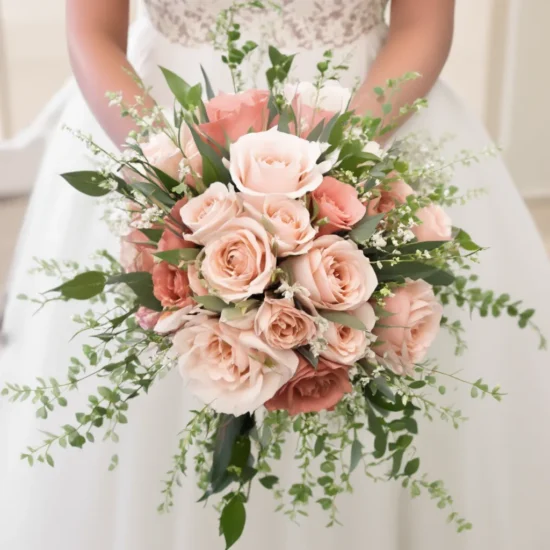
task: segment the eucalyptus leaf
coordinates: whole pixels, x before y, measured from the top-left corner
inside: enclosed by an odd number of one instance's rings
[[[97,271],[89,271],[78,275],[71,280],[66,282],[48,292],[59,291],[66,299],[87,300],[103,292],[107,280],[104,273]]]
[[[232,547],[240,538],[244,530],[246,522],[246,511],[242,499],[240,495],[236,495],[226,504],[222,511],[220,521],[220,530],[225,539],[226,545],[226,550]]]
[[[355,439],[352,444],[351,450],[350,467],[350,473],[352,473],[357,467],[359,463],[363,456],[363,446],[359,440]]]
[[[268,475],[258,480],[266,489],[271,489],[279,482],[279,478],[276,476],[272,475]]]
[[[404,474],[409,477],[413,475],[418,471],[420,464],[420,459],[418,458],[414,458],[407,463],[404,470]]]
[[[162,306],[159,300],[154,296],[152,276],[150,273],[142,272],[136,272],[134,273],[126,273],[110,277],[107,281],[107,284],[127,284],[136,295],[138,303],[143,306],[155,311],[162,311]]]
[[[208,295],[204,296],[194,296],[193,300],[199,304],[205,309],[215,312],[220,313],[225,309],[231,307],[230,305],[221,299],[215,296]]]
[[[174,266],[179,267],[183,262],[187,262],[196,259],[200,252],[200,249],[196,248],[184,248],[182,249],[177,249],[164,251],[155,253],[154,256]]]
[[[100,185],[106,182],[106,179],[104,175],[95,171],[79,171],[77,172],[70,172],[61,175],[73,188],[86,195],[94,197],[100,197],[106,195],[112,191],[110,188]]]
[[[361,320],[355,316],[346,312],[326,310],[320,310],[319,313],[322,317],[334,323],[348,327],[356,330],[365,331],[367,330],[365,326]]]
[[[313,354],[309,348],[307,347],[300,347],[295,350],[301,355],[315,368],[317,368],[319,362],[319,358]]]
[[[350,238],[355,242],[359,244],[364,243],[370,239],[375,232],[378,225],[383,218],[385,214],[381,214],[370,216],[367,214],[353,228],[350,233]]]

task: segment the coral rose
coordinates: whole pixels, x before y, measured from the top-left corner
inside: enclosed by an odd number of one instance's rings
[[[426,282],[421,280],[415,281],[407,280],[406,285],[394,290],[394,296],[385,299],[385,310],[393,315],[382,318],[381,327],[375,327],[373,332],[378,338],[378,345],[373,348],[376,354],[386,359],[397,374],[411,374],[415,364],[423,361],[439,330],[443,308],[434,295],[432,287]]]
[[[409,185],[402,181],[396,181],[377,186],[374,190],[378,192],[378,196],[370,199],[367,205],[367,212],[369,216],[388,213],[397,206],[406,202],[408,196],[414,194],[414,190]]]
[[[191,296],[191,291],[188,276],[186,272],[166,262],[160,262],[153,268],[153,291],[155,296],[161,303],[163,307],[173,307],[182,308],[193,303]]]
[[[309,292],[309,299],[314,306],[318,308],[345,311],[356,308],[366,302],[370,298],[378,283],[376,275],[369,261],[355,243],[334,235],[326,235],[315,240],[312,247],[306,254],[287,259],[284,264],[289,268],[295,281]]]
[[[189,324],[175,335],[173,342],[174,348],[179,358],[179,366],[181,374],[189,383],[190,390],[216,411],[237,416],[254,411],[271,398],[294,374],[298,366],[298,358],[294,352],[283,350],[275,350],[271,348],[251,331],[242,331],[221,323],[216,318]]]
[[[316,369],[300,356],[300,364],[295,375],[286,385],[282,387],[272,399],[265,404],[266,408],[271,411],[276,410],[286,410],[291,415],[328,410],[333,410],[345,394],[352,392],[352,386],[349,377],[348,367],[321,358]]]
[[[318,218],[328,218],[328,224],[320,226],[319,233],[322,235],[328,234],[343,230],[348,231],[363,218],[367,210],[364,204],[359,200],[357,191],[353,186],[341,182],[331,177],[325,177],[321,185],[312,194],[314,199],[318,206],[319,210]]]

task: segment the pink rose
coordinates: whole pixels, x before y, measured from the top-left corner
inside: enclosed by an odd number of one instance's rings
[[[166,311],[160,314],[159,319],[154,328],[155,332],[165,335],[175,333],[188,323],[200,323],[216,315],[214,313],[203,309],[194,303],[176,311]]]
[[[439,330],[443,308],[434,295],[431,285],[421,280],[415,281],[407,280],[406,286],[394,289],[394,296],[385,299],[385,310],[393,315],[381,319],[381,327],[376,327],[373,332],[378,337],[377,344],[373,349],[377,355],[386,359],[397,374],[413,374],[414,364],[423,361]]]
[[[295,281],[310,293],[309,299],[316,308],[346,311],[355,308],[368,301],[378,284],[377,278],[368,258],[366,258],[356,244],[335,235],[326,235],[315,240],[312,247],[306,254],[290,258],[284,262],[289,268]]]
[[[321,352],[321,356],[328,360],[347,365],[352,365],[365,356],[370,340],[364,331],[353,329],[349,327],[331,322],[328,329],[323,336],[327,343],[327,347]],[[370,304],[366,303],[356,310],[347,312],[358,317],[363,323],[369,333],[373,329],[376,319],[373,308]]]
[[[245,135],[230,147],[230,161],[229,166],[233,182],[240,191],[248,195],[262,196],[275,194],[284,195],[290,198],[298,198],[309,192],[314,190],[321,184],[324,165],[316,165],[322,151],[319,142],[310,142],[294,135],[285,133],[273,129],[266,132],[254,133]]]
[[[161,132],[150,137],[148,142],[142,144],[141,147],[144,155],[148,162],[156,168],[164,172],[179,182],[179,171],[180,163],[183,159],[182,152],[167,134]]]
[[[250,218],[238,218],[225,224],[221,230],[213,235],[204,250],[205,255],[201,266],[201,271],[208,287],[214,290],[216,294],[226,301],[238,302],[254,294],[262,293],[271,281],[272,274],[276,267],[276,259],[271,249],[271,239],[267,232],[261,224]]]
[[[173,308],[172,307],[182,308],[193,303],[187,273],[173,265],[164,262],[160,262],[153,268],[153,291],[155,296],[161,303],[163,307]]]
[[[256,410],[274,395],[294,374],[298,366],[298,359],[295,353],[287,350],[276,350],[271,348],[251,331],[242,331],[221,323],[216,318],[189,324],[175,335],[173,342],[174,348],[179,358],[179,366],[181,374],[189,383],[190,390],[199,398],[218,412],[238,416]]]
[[[293,349],[305,345],[315,338],[317,330],[313,319],[303,311],[296,309],[291,300],[266,298],[256,314],[254,329],[257,335],[263,337],[269,346],[278,349]]]
[[[369,201],[367,205],[367,212],[370,217],[378,214],[388,213],[397,206],[406,202],[408,196],[414,194],[414,190],[409,185],[402,181],[395,181],[377,186],[374,190],[379,195]]]
[[[124,271],[128,273],[133,272],[152,272],[154,265],[154,258],[152,254],[155,251],[154,246],[146,244],[149,240],[141,231],[135,229],[128,235],[121,240],[120,259]]]
[[[433,204],[416,211],[416,217],[420,220],[421,224],[413,227],[412,230],[419,242],[434,241],[448,241],[452,239],[452,223],[450,218],[440,206]]]
[[[183,238],[184,230],[180,212],[182,208],[187,202],[187,198],[181,198],[174,206],[171,210],[170,215],[164,218],[165,226],[166,227],[158,244],[158,251],[163,251],[174,250],[184,248],[190,248],[194,246],[193,244]]]
[[[341,230],[348,231],[364,217],[367,209],[359,199],[357,190],[353,186],[341,182],[331,177],[325,177],[320,187],[315,190],[312,195],[319,208],[318,219],[327,218],[329,223],[320,227],[319,233],[322,235],[333,233]]]
[[[159,312],[149,309],[145,307],[140,307],[136,313],[136,318],[140,327],[145,330],[152,330],[154,329],[162,314]]]
[[[300,356],[300,364],[295,375],[286,385],[282,387],[272,399],[265,404],[266,408],[271,411],[276,410],[286,410],[292,416],[303,413],[318,412],[325,410],[333,410],[346,393],[352,393],[352,387],[349,377],[348,367],[321,358],[316,369]]]
[[[305,253],[311,246],[312,242],[316,235],[316,231],[311,224],[309,211],[302,202],[282,196],[273,195],[264,197],[255,197],[244,195],[244,206],[246,210],[255,220],[268,224],[268,230],[272,231],[277,245],[277,256],[282,257]]]
[[[226,143],[226,135],[230,142],[234,142],[250,131],[259,132],[265,129],[268,117],[268,111],[269,91],[252,89],[242,93],[234,94],[221,94],[215,97],[206,104],[206,110],[210,122],[199,125],[199,129],[218,144],[225,147]]]
[[[207,190],[202,194],[191,199],[181,210],[181,218],[186,227],[190,228],[191,234],[187,236],[187,239],[199,244],[203,245],[207,244],[214,234],[220,230],[225,223],[238,217],[243,209],[241,200],[234,191],[222,183],[216,182],[209,186]]]

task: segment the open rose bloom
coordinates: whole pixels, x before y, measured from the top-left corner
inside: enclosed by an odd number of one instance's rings
[[[443,178],[433,177],[434,161],[416,167],[399,144],[383,149],[384,121],[350,111],[351,91],[332,78],[340,71],[327,51],[316,82],[288,82],[293,58],[270,47],[269,89],[241,89],[237,58],[254,50],[252,42],[229,54],[237,90],[215,93],[205,73],[206,84],[188,83],[166,69],[162,69],[175,96],[174,123],[153,108],[150,124],[120,159],[121,170],[111,174],[84,172],[64,175],[74,187],[95,197],[110,193],[119,198],[112,210],[125,215],[118,232],[121,242],[120,266],[106,251],[101,256],[109,265],[79,275],[56,288],[62,299],[92,299],[111,308],[96,319],[83,321],[98,337],[84,350],[100,380],[100,396],[90,398],[90,411],[76,417],[95,427],[124,421],[126,408],[171,369],[182,375],[161,383],[181,384],[187,393],[183,407],[193,409],[179,445],[183,460],[194,443],[202,455],[195,465],[207,497],[222,494],[229,517],[247,499],[247,487],[258,476],[266,488],[279,487],[269,463],[283,452],[294,452],[314,470],[318,461],[322,469],[288,491],[296,510],[313,497],[327,510],[335,508],[333,496],[344,490],[351,470],[375,462],[393,467],[390,477],[408,483],[418,471],[411,442],[418,428],[414,416],[430,410],[432,399],[425,397],[443,365],[433,365],[429,353],[442,325],[462,342],[460,322],[444,314],[444,306],[453,302],[473,312],[516,315],[523,327],[530,323],[532,311],[520,312],[517,303],[470,286],[476,282],[469,269],[479,249],[467,232],[455,227],[444,209],[459,200]],[[82,440],[67,427],[69,444],[82,447]],[[69,380],[77,379],[83,369],[75,359]],[[298,434],[290,449],[282,444],[286,434]],[[491,393],[483,382],[474,383],[475,392]],[[367,429],[374,435],[374,448],[364,436]],[[38,413],[46,417],[50,401]],[[186,471],[178,461],[173,471]]]

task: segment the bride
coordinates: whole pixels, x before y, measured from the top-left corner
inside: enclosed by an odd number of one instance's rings
[[[458,389],[447,398],[472,419],[457,432],[437,423],[424,423],[419,445],[424,469],[448,485],[458,511],[474,523],[474,530],[457,536],[432,501],[412,501],[399,485],[374,484],[357,476],[354,495],[342,497],[340,509],[344,527],[325,530],[323,516],[315,512],[298,527],[274,512],[271,497],[260,492],[252,497],[251,516],[240,549],[290,550],[376,547],[385,550],[506,550],[546,548],[550,535],[546,506],[550,480],[550,442],[544,438],[549,422],[550,354],[539,351],[532,333],[518,333],[511,319],[484,320],[463,318],[470,349],[460,358],[454,357],[452,341],[442,337],[434,353],[447,372],[464,371],[465,378],[500,382],[508,395],[502,404],[472,401]],[[128,72],[135,69],[160,104],[168,104],[170,96],[157,66],[165,66],[192,82],[201,81],[200,63],[211,77],[215,89],[230,91],[230,81],[209,41],[208,32],[218,12],[232,3],[228,0],[146,0],[147,14],[134,26],[128,43],[129,0],[67,0],[69,51],[82,96],[74,93],[68,102],[60,124],[50,140],[17,249],[3,331],[5,343],[0,364],[0,379],[32,384],[36,376],[61,376],[80,347],[78,339],[66,344],[74,330],[70,316],[76,311],[70,303],[51,304],[34,318],[32,306],[15,298],[21,293],[33,295],[48,288],[49,281],[27,274],[33,257],[87,260],[99,246],[116,251],[117,244],[101,222],[101,207],[64,184],[58,174],[94,166],[83,146],[60,126],[65,125],[93,134],[95,140],[122,145],[133,124],[107,105],[105,91],[121,91],[129,103],[142,92]],[[179,431],[193,405],[176,375],[153,388],[147,399],[136,402],[118,447],[98,442],[79,455],[75,452],[59,453],[55,468],[39,465],[31,469],[19,460],[19,453],[36,442],[36,430],[72,421],[64,411],[39,425],[30,406],[15,409],[4,403],[0,404],[0,548],[8,550],[100,550],[159,550],[220,548],[215,513],[197,504],[193,480],[184,483],[172,514],[160,517],[154,510],[160,496],[160,478],[169,467]],[[358,78],[363,82],[354,101],[358,112],[377,112],[380,106],[372,89],[387,80],[413,70],[423,74],[397,97],[397,108],[427,94],[431,108],[405,122],[396,137],[420,130],[437,137],[449,132],[458,135],[453,147],[477,150],[488,144],[484,130],[438,78],[449,51],[453,29],[454,0],[392,0],[390,28],[383,23],[386,0],[283,0],[283,13],[274,24],[273,40],[282,48],[298,53],[296,75],[307,80],[326,48],[333,48],[336,58],[347,58],[350,69],[343,82],[351,88]],[[464,191],[486,186],[491,193],[452,213],[455,224],[465,226],[487,250],[479,269],[480,285],[516,296],[537,311],[543,330],[550,335],[550,267],[536,229],[501,160],[494,159],[456,173],[456,184]],[[263,12],[250,9],[243,18],[243,29],[260,39],[270,28]],[[113,452],[120,454],[121,466],[113,472],[106,471]]]

